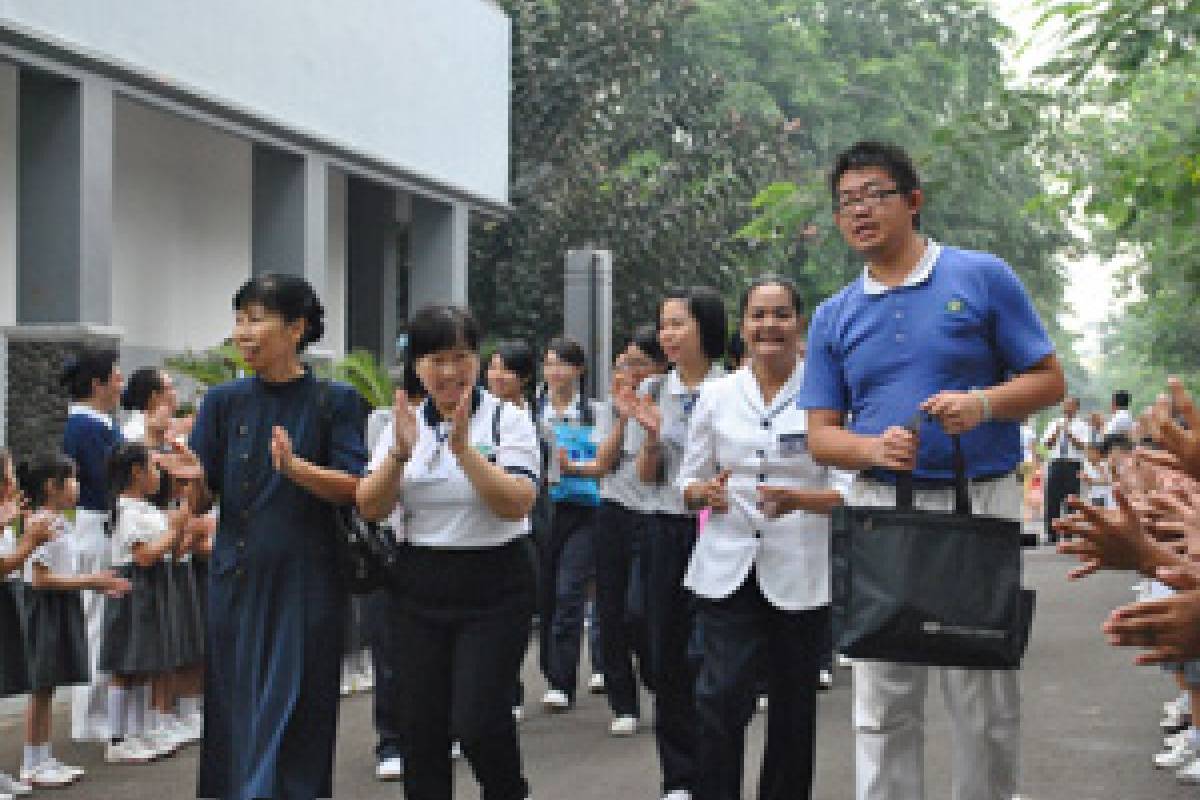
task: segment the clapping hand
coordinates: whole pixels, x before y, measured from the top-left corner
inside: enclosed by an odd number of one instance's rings
[[[56,529],[53,515],[47,512],[36,512],[25,515],[22,536],[29,540],[34,549],[54,539],[56,535]]]
[[[273,426],[270,444],[270,453],[273,466],[275,470],[285,477],[289,476],[294,464],[296,457],[294,453],[291,439],[286,429],[281,426]]]
[[[402,389],[397,389],[394,394],[393,412],[393,446],[403,461],[407,461],[411,456],[418,434],[418,423],[415,411],[410,404],[407,392]]]
[[[633,418],[641,425],[650,441],[657,441],[660,435],[662,421],[661,412],[657,403],[649,397],[643,396],[633,399],[631,410]]]
[[[450,417],[451,426],[448,435],[447,441],[450,451],[457,458],[461,459],[462,455],[470,448],[470,422],[472,406],[473,387],[467,387]]]
[[[700,507],[710,507],[713,513],[722,514],[728,512],[729,508],[728,482],[732,471],[725,469],[712,479],[707,481],[698,482],[692,485],[691,490],[693,496],[698,503]]]
[[[16,520],[22,514],[26,507],[26,499],[19,491],[14,493],[2,502],[0,502],[0,529],[6,528]]]
[[[1190,566],[1160,569],[1157,574],[1158,579],[1179,592],[1168,597],[1134,603],[1115,609],[1102,627],[1111,645],[1147,648],[1135,661],[1140,665],[1179,662],[1197,658],[1200,654],[1200,577],[1195,567]]]
[[[1166,413],[1156,407],[1151,419],[1156,439],[1177,459],[1180,469],[1193,478],[1200,479],[1200,416],[1191,397],[1177,377],[1172,377],[1167,380],[1172,407],[1186,425],[1186,429],[1170,417],[1169,409]]]
[[[1078,557],[1084,564],[1068,574],[1069,579],[1074,580],[1090,575],[1101,569],[1130,570],[1144,571],[1154,560],[1153,553],[1157,546],[1149,536],[1125,492],[1118,487],[1113,493],[1118,507],[1114,509],[1102,509],[1081,502],[1078,497],[1070,497],[1067,502],[1072,513],[1055,521],[1054,526],[1058,532],[1069,537],[1058,544],[1058,552]]]

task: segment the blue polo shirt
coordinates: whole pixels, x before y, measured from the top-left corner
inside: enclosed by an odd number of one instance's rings
[[[942,246],[922,277],[920,264],[906,285],[884,290],[864,275],[819,306],[810,324],[805,380],[796,403],[805,409],[828,409],[847,413],[849,431],[876,436],[889,427],[907,425],[924,401],[941,390],[966,390],[993,386],[1032,367],[1055,350],[1024,286],[1006,262],[989,254]],[[1002,474],[1015,468],[1022,460],[1019,425],[1009,421],[991,421],[961,436],[969,476],[974,477]],[[951,441],[936,421],[922,424],[915,478],[946,479],[953,477]]]

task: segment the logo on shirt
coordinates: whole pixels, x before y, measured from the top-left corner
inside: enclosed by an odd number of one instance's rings
[[[960,313],[965,307],[964,301],[960,298],[956,297],[949,300],[946,305],[946,309],[948,313],[955,314]]]

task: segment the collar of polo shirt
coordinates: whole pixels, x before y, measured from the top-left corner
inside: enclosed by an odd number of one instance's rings
[[[677,368],[670,370],[666,377],[666,391],[673,396],[681,396],[690,395],[698,392],[701,385],[709,380],[724,376],[724,368],[714,360],[700,385],[693,389],[686,386],[679,375]]]
[[[430,397],[424,401],[422,412],[427,426],[432,429],[437,427],[443,420],[442,416]],[[482,389],[477,385],[473,387],[471,397],[471,411],[472,415],[477,412],[482,400]]]
[[[68,415],[80,415],[89,417],[102,423],[106,426],[112,428],[114,424],[112,417],[108,416],[86,404],[80,403],[69,404]]]
[[[922,257],[900,286],[907,287],[915,286],[925,282],[930,278],[936,262],[941,252],[941,245],[927,237],[925,251]],[[863,284],[864,292],[868,295],[881,295],[897,287],[890,287],[874,279],[870,273],[869,265],[864,265]]]

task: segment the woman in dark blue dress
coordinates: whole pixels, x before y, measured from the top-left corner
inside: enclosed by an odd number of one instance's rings
[[[196,492],[194,502],[202,510],[211,495],[219,496],[220,520],[210,560],[206,670],[205,730],[197,795],[202,798],[297,800],[331,796],[341,657],[340,641],[347,597],[337,569],[332,512],[335,505],[353,502],[358,478],[365,465],[365,403],[350,386],[320,382],[301,364],[299,353],[323,334],[323,308],[309,285],[295,276],[267,275],[248,281],[234,297],[234,343],[256,375],[212,388],[200,408],[189,444],[207,485]]]

